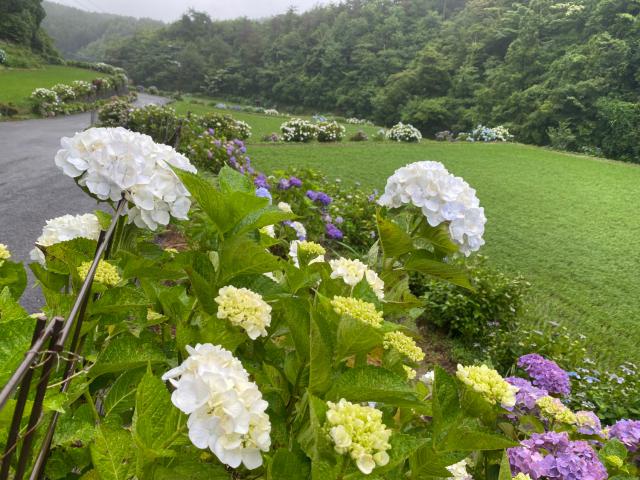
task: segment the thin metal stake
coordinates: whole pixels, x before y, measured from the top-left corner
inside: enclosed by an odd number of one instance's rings
[[[18,443],[18,436],[22,419],[30,388],[34,370],[30,368],[23,378],[14,410],[12,421],[4,453],[1,459],[0,476],[0,480],[7,480],[9,476],[11,459]],[[37,318],[31,343],[31,349],[44,329],[46,322],[46,317],[42,316]]]
[[[32,409],[23,443],[15,473],[14,480],[22,480],[26,469],[27,463],[30,457],[30,453],[35,433],[35,428],[40,419],[43,408],[43,404],[46,393],[49,378],[57,358],[58,351],[61,351],[58,341],[64,322],[62,318],[58,317],[53,319],[54,325],[49,346],[48,356],[44,364],[33,402]]]

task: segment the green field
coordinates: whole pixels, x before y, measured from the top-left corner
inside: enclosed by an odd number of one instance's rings
[[[195,101],[200,103],[193,103],[192,99],[187,98],[184,100],[171,104],[179,114],[185,114],[189,113],[198,114],[203,114],[212,111],[223,114],[230,114],[235,118],[247,122],[252,128],[252,136],[247,143],[252,144],[260,143],[264,137],[273,133],[280,133],[280,125],[290,118],[286,116],[268,116],[261,114],[229,110],[224,110],[213,108],[209,105],[217,103],[215,100],[207,99],[206,102],[197,98]],[[348,138],[360,130],[364,131],[369,136],[374,134],[381,128],[377,127],[364,125],[353,125],[343,124],[346,128],[346,137]],[[297,118],[310,119],[312,118],[306,115],[293,115]]]
[[[29,107],[29,98],[33,90],[40,87],[49,88],[58,83],[64,83],[69,84],[75,80],[84,80],[89,81],[101,75],[97,72],[73,67],[54,65],[50,65],[39,69],[0,69],[0,103],[7,103],[11,102],[23,111],[28,111]]]
[[[383,189],[386,178],[397,168],[411,162],[428,159],[441,161],[454,173],[463,177],[477,190],[488,219],[486,234],[487,245],[481,250],[495,264],[509,271],[523,273],[532,283],[532,316],[542,322],[557,321],[565,323],[574,333],[588,336],[595,359],[601,364],[640,359],[640,286],[638,279],[640,268],[640,217],[637,211],[637,200],[640,196],[640,166],[568,154],[517,144],[477,144],[424,141],[420,144],[370,143],[345,142],[340,144],[253,144],[249,151],[257,168],[267,171],[293,166],[313,167],[342,180],[345,185],[359,180],[365,188]],[[257,131],[276,123],[274,118],[245,114],[236,116],[247,120]]]

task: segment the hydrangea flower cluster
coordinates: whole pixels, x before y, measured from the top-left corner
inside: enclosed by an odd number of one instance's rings
[[[404,365],[402,366],[407,376],[407,379],[411,380],[415,379],[417,375],[417,371],[409,366],[408,365]]]
[[[610,438],[616,438],[622,442],[630,452],[636,452],[640,450],[640,420],[620,420],[611,427],[608,432]]]
[[[335,312],[340,315],[344,315],[363,322],[377,328],[380,327],[383,321],[383,317],[381,313],[377,311],[375,305],[357,298],[336,296],[331,300],[331,304]]]
[[[326,250],[321,245],[314,242],[294,240],[290,244],[289,256],[292,260],[297,268],[300,266],[299,261],[299,255],[302,255],[306,259],[308,259],[308,264],[324,262],[324,255],[326,254]]]
[[[461,252],[468,256],[471,252],[476,251],[485,243],[483,237],[486,218],[475,192],[462,178],[453,175],[439,162],[424,161],[412,163],[397,170],[388,178],[384,193],[377,202],[381,205],[391,208],[397,208],[409,203],[420,209],[430,225],[434,227],[446,222],[452,239],[459,247]]]
[[[575,413],[576,420],[576,424],[578,428],[578,432],[585,435],[602,435],[603,433],[601,422],[597,415],[593,412],[589,411],[579,411]]]
[[[422,140],[422,135],[420,131],[416,128],[410,124],[404,124],[400,122],[387,131],[386,135],[387,139],[394,141],[401,142],[412,142],[417,143]]]
[[[288,226],[294,230],[299,241],[305,241],[306,239],[307,233],[306,229],[302,223],[297,221],[284,221],[283,224],[287,226]]]
[[[419,362],[423,360],[425,356],[425,354],[412,338],[399,331],[392,331],[384,334],[383,342],[383,346],[385,349],[389,349],[393,348],[414,362]]]
[[[111,287],[116,286],[122,280],[116,267],[110,263],[104,260],[100,260],[97,267],[94,277],[94,281],[103,285]],[[86,278],[93,262],[88,261],[81,263],[77,270],[79,276],[83,282]]]
[[[547,432],[542,434],[534,433],[529,439],[522,441],[520,446],[508,449],[508,455],[513,473],[528,474],[532,479],[565,480],[604,480],[608,477],[607,472],[592,447],[586,441],[570,441],[567,432]]]
[[[326,121],[323,121],[317,124],[317,138],[319,142],[335,142],[340,141],[345,137],[346,130],[343,126],[334,121],[330,122]]]
[[[532,480],[532,478],[527,474],[520,472],[522,473],[518,473],[515,477],[512,477],[512,480]]]
[[[282,124],[280,128],[282,133],[282,137],[285,142],[308,142],[316,138],[317,134],[317,127],[314,123],[304,120],[298,118],[294,118]]]
[[[327,206],[332,203],[332,198],[324,192],[317,192],[309,189],[306,193],[307,198],[308,198],[315,203],[318,203],[324,206]]]
[[[550,396],[544,396],[535,401],[540,411],[542,417],[552,421],[571,425],[576,424],[577,420],[576,415],[558,399]]]
[[[461,461],[447,467],[445,468],[451,473],[452,477],[448,477],[453,480],[473,480],[473,478],[467,471],[467,465],[468,463],[466,459]]]
[[[504,380],[519,389],[516,395],[516,407],[520,410],[526,413],[530,413],[537,408],[536,401],[539,399],[548,395],[546,390],[536,387],[528,380],[517,377],[509,377]]]
[[[257,293],[245,288],[237,288],[233,286],[225,286],[219,290],[218,296],[214,299],[218,305],[217,318],[222,319],[226,319],[234,325],[243,328],[251,339],[254,340],[260,336],[268,336],[267,328],[271,323],[271,313],[272,307],[263,300],[262,296]]]
[[[355,462],[359,470],[366,475],[370,474],[376,466],[383,466],[389,463],[389,456],[387,452],[391,447],[389,440],[392,432],[382,423],[382,412],[373,407],[354,404],[342,398],[338,403],[326,402],[329,408],[326,415],[325,429],[334,444],[334,448],[337,453],[343,455],[348,453]]]
[[[467,138],[468,141],[497,142],[495,141],[506,142],[510,141],[514,138],[509,132],[507,128],[501,125],[493,128],[480,125],[478,125]]]
[[[36,241],[36,247],[30,253],[30,258],[44,265],[45,261],[45,257],[42,251],[38,247],[47,247],[59,243],[72,240],[78,238],[86,238],[92,240],[98,240],[101,231],[101,227],[97,217],[93,214],[85,214],[83,215],[66,215],[49,220],[46,223],[41,234]]]
[[[55,92],[60,100],[64,102],[66,101],[73,100],[77,97],[74,90],[71,86],[64,84],[56,84],[50,89]]]
[[[369,269],[364,263],[357,259],[349,259],[342,257],[338,259],[330,260],[330,266],[332,270],[331,279],[341,278],[348,285],[353,287],[359,283],[365,278],[380,301],[384,298],[384,281],[380,279],[376,272]]]
[[[278,116],[281,114],[275,109],[265,109],[263,113],[268,116]]]
[[[204,449],[209,448],[223,464],[236,468],[242,463],[249,469],[259,468],[263,462],[261,453],[269,450],[271,442],[270,436],[271,426],[266,410],[268,405],[255,383],[249,381],[249,375],[240,362],[227,350],[218,345],[206,344],[197,344],[195,348],[187,346],[189,357],[179,366],[165,373],[161,379],[169,380],[176,389],[171,396],[172,403],[189,417],[187,424],[189,430],[188,434],[191,441],[197,448]]]
[[[569,375],[554,362],[546,359],[538,354],[528,354],[521,356],[518,360],[518,366],[526,371],[528,375],[532,378],[533,385],[546,390],[549,394],[568,395],[571,389]]]
[[[328,238],[336,240],[341,240],[345,237],[344,236],[343,232],[336,226],[332,223],[326,223],[325,228],[325,232]]]
[[[171,216],[180,219],[186,219],[191,203],[189,193],[171,167],[175,167],[196,174],[196,169],[191,164],[188,159],[167,145],[156,144],[149,136],[119,128],[91,128],[70,138],[64,137],[61,142],[62,148],[55,157],[55,163],[66,175],[77,179],[78,184],[85,188],[99,199],[117,201],[124,195],[134,205],[129,211],[130,220],[140,227],[154,230],[160,225],[168,225]]]
[[[283,178],[279,180],[278,185],[278,189],[283,190],[287,190],[291,188],[298,188],[302,186],[302,181],[297,177],[293,176],[289,178]]]
[[[7,260],[11,258],[11,253],[8,247],[4,244],[0,243],[0,266],[2,266],[5,260]]]
[[[506,408],[510,408],[516,405],[516,395],[518,388],[506,382],[497,371],[484,365],[478,366],[466,366],[458,365],[456,374],[457,378],[473,390],[478,393],[491,404],[500,404]]]

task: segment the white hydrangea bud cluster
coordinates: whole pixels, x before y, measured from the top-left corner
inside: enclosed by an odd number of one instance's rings
[[[86,214],[82,215],[66,215],[52,219],[47,221],[40,236],[36,241],[36,247],[30,253],[30,259],[45,265],[45,256],[38,246],[47,247],[59,243],[72,240],[78,238],[86,238],[92,240],[98,240],[101,231],[101,227],[97,216],[93,214]]]
[[[264,301],[261,295],[246,288],[237,288],[233,286],[225,286],[219,290],[218,296],[214,299],[218,305],[217,317],[221,319],[228,319],[233,325],[242,327],[253,341],[260,336],[267,336],[267,332],[266,327],[269,327],[271,323],[271,313],[272,307]]]
[[[448,479],[455,480],[473,480],[472,476],[468,474],[467,469],[467,460],[463,460],[455,464],[446,467],[452,476]]]
[[[265,412],[268,406],[256,384],[249,380],[249,375],[240,362],[227,350],[218,345],[206,344],[198,344],[195,348],[187,346],[189,357],[179,366],[165,373],[161,379],[169,380],[176,389],[171,396],[173,405],[190,416],[187,423],[190,441],[198,448],[203,449],[209,448],[223,464],[236,468],[242,463],[249,469],[255,469],[262,465],[263,461],[261,453],[269,450],[271,442],[270,436],[271,426],[269,418]]]
[[[389,463],[389,456],[387,452],[391,447],[389,443],[391,432],[382,422],[382,412],[370,406],[363,406],[341,399],[338,403],[328,402],[329,410],[327,411],[325,428],[334,444],[335,451],[339,454],[349,454],[363,474],[369,475],[376,466],[383,466]]]
[[[481,395],[484,399],[493,404],[500,404],[507,409],[516,405],[516,394],[520,389],[510,384],[495,370],[490,368],[485,365],[477,366],[463,366],[458,364],[456,375],[459,380]]]
[[[341,278],[348,285],[353,287],[365,278],[380,301],[384,299],[384,281],[380,279],[376,272],[368,268],[364,263],[357,259],[353,260],[342,257],[341,258],[332,260],[329,263],[332,270],[331,279]]]
[[[450,237],[459,247],[461,252],[468,256],[471,252],[476,251],[485,243],[483,237],[486,218],[475,192],[462,178],[452,175],[441,163],[432,161],[414,162],[399,169],[387,180],[384,194],[379,199],[378,204],[391,208],[397,208],[406,204],[412,204],[420,209],[430,225],[434,227],[447,221]]]
[[[326,250],[320,245],[314,242],[294,240],[290,243],[289,256],[296,267],[299,267],[299,261],[298,254],[300,253],[309,257],[314,257],[309,260],[309,264],[324,262],[325,261],[324,256],[326,254]]]
[[[73,137],[64,137],[61,141],[62,148],[55,157],[55,163],[67,175],[76,179],[79,185],[86,188],[100,200],[118,201],[124,192],[126,199],[134,204],[129,213],[129,218],[140,227],[154,230],[160,225],[168,225],[171,216],[180,219],[186,219],[191,203],[189,193],[171,167],[175,167],[196,174],[196,168],[183,156],[167,145],[157,144],[149,136],[119,128],[92,128],[77,134]]]
[[[0,265],[1,267],[4,262],[4,261],[10,259],[11,257],[11,253],[8,247],[4,244],[0,243]]]

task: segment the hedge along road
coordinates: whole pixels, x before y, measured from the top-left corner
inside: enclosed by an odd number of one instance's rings
[[[60,138],[70,136],[90,126],[91,113],[84,113],[63,117],[11,122],[0,122],[0,241],[9,247],[14,261],[30,262],[29,253],[41,233],[46,220],[68,214],[79,214],[93,212],[99,205],[76,186],[74,180],[66,176],[54,165],[54,157],[60,146]],[[20,302],[30,313],[39,312],[43,304],[41,292],[34,285],[33,277],[28,267],[29,285]],[[144,106],[150,104],[165,104],[168,100],[162,97],[140,94],[135,106]]]

